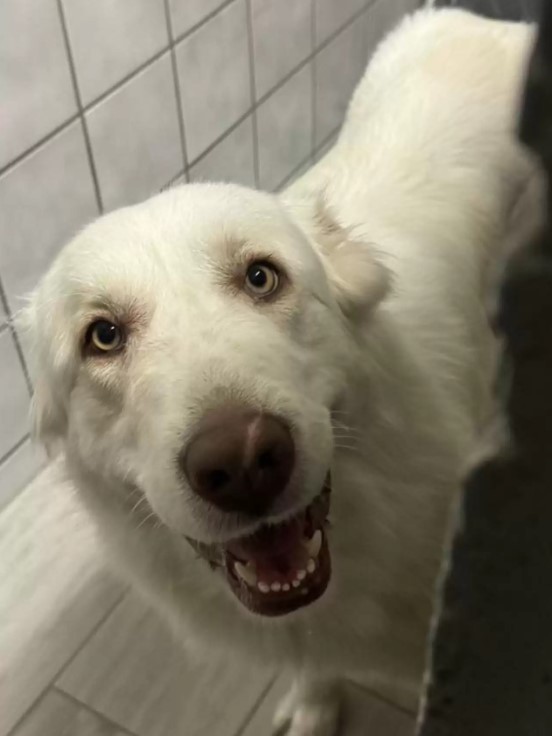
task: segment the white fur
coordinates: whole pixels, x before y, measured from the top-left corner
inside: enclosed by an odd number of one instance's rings
[[[28,314],[37,358],[35,418],[38,437],[63,453],[69,474],[119,563],[189,645],[224,648],[274,664],[289,664],[302,677],[279,717],[290,722],[292,736],[330,734],[338,713],[324,685],[308,677],[361,675],[403,703],[414,704],[420,682],[433,590],[452,504],[469,450],[489,407],[494,346],[484,313],[484,293],[491,264],[511,224],[509,215],[532,171],[513,139],[515,109],[531,32],[527,26],[487,21],[460,11],[425,10],[406,20],[380,47],[354,96],[338,143],[322,161],[280,197],[226,185],[185,185],[166,192],[140,205],[107,215],[83,231],[64,249],[38,290]],[[330,465],[333,479],[330,542],[333,570],[330,587],[320,601],[290,616],[267,620],[249,614],[231,594],[224,579],[194,555],[183,534],[208,542],[226,540],[254,529],[197,501],[178,473],[175,458],[204,410],[231,395],[287,416],[293,424],[299,459],[288,489],[270,518],[283,519],[318,495]],[[124,359],[83,360],[78,340],[88,322],[110,304],[138,315]],[[247,256],[274,256],[290,274],[292,285],[282,299],[260,306],[227,285]]]

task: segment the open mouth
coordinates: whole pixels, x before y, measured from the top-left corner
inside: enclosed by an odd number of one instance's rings
[[[310,604],[322,596],[328,585],[331,575],[331,561],[326,532],[327,518],[329,512],[331,487],[328,481],[322,491],[306,508],[293,517],[281,523],[263,526],[252,535],[233,540],[218,548],[217,563],[202,545],[193,544],[201,555],[211,559],[214,565],[223,567],[231,590],[245,607],[258,614],[266,616],[282,616]]]

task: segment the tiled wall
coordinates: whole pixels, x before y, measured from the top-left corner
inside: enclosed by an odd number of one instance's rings
[[[338,130],[350,94],[362,72],[369,53],[383,33],[405,12],[418,4],[417,0],[119,0],[1,0],[0,19],[0,507],[35,473],[42,459],[30,445],[27,415],[32,385],[17,332],[6,320],[20,308],[22,295],[32,289],[62,244],[82,225],[104,211],[138,201],[176,180],[227,179],[275,190],[315,160]]]

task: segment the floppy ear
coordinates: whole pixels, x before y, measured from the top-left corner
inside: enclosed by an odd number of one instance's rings
[[[31,296],[28,306],[16,316],[15,321],[28,348],[33,391],[31,406],[31,424],[33,437],[43,445],[51,458],[58,452],[67,428],[66,393],[63,389],[67,379],[69,360],[69,348],[66,337],[55,335],[55,315],[40,301],[40,293],[37,292]]]
[[[319,202],[316,218],[317,233],[315,235],[334,296],[344,314],[351,319],[358,319],[376,307],[389,291],[391,282],[390,274],[387,268],[377,260],[377,256],[371,244],[352,237],[350,232],[340,226],[323,203]]]

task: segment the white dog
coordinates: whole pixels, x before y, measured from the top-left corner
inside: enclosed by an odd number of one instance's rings
[[[50,449],[61,450],[70,476],[120,565],[186,640],[295,668],[297,684],[278,712],[276,723],[294,736],[333,734],[339,709],[336,677],[360,675],[401,702],[415,704],[421,679],[434,588],[451,508],[474,436],[489,410],[494,345],[483,307],[490,266],[514,224],[510,215],[534,172],[513,136],[518,95],[532,35],[528,26],[487,21],[461,11],[425,11],[406,19],[378,50],[355,94],[340,139],[324,160],[281,196],[218,184],[180,186],[141,204],[102,217],[68,244],[40,285],[28,313],[38,366],[34,407],[36,434]]]

